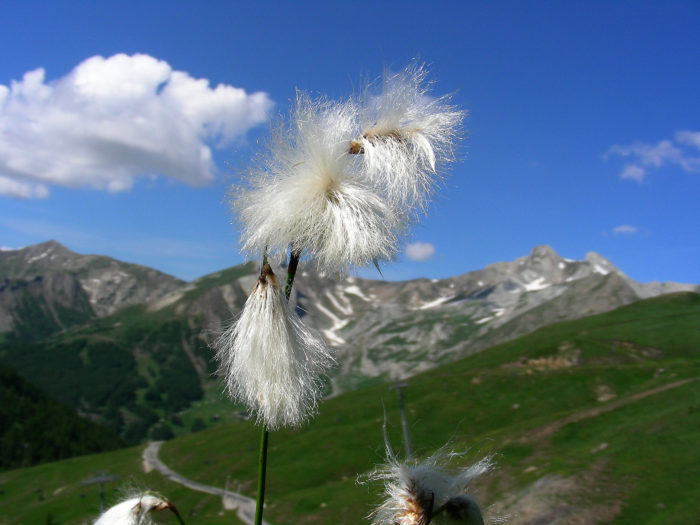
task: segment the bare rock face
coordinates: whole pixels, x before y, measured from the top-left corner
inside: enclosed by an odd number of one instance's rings
[[[76,254],[53,240],[17,250],[0,252],[0,282],[6,282],[0,301],[0,330],[5,331],[16,327],[23,314],[17,308],[23,299],[12,297],[14,291],[24,290],[22,297],[40,297],[46,311],[52,312],[58,308],[84,312],[83,316],[77,316],[72,320],[59,321],[59,315],[52,313],[56,327],[64,328],[68,325],[83,322],[91,317],[108,315],[126,306],[153,302],[185,285],[183,281],[150,268],[118,261],[105,256]]]
[[[14,331],[23,336],[36,337],[66,328],[71,325],[85,322],[94,317],[95,315],[88,298],[77,279],[69,274],[51,273],[44,276],[40,275],[30,279],[12,278],[5,278],[0,281],[0,332]]]
[[[85,256],[88,258],[80,261],[80,266],[75,271],[98,316],[108,315],[125,306],[136,304],[147,304],[156,301],[186,284],[180,280],[152,269],[96,256]]]
[[[552,323],[605,312],[641,299],[669,291],[700,291],[700,287],[692,285],[658,284],[643,285],[628,278],[609,261],[598,254],[589,253],[582,262],[562,258],[548,246],[536,246],[529,255],[510,262],[493,263],[480,270],[443,280],[420,279],[402,282],[387,282],[349,278],[339,281],[329,281],[308,268],[295,281],[297,310],[304,313],[306,322],[320,330],[335,349],[340,365],[334,378],[334,391],[339,392],[364,384],[370,378],[400,379],[439,364],[445,363],[522,335]]]
[[[339,365],[332,378],[335,393],[382,379],[400,379],[445,362],[449,362],[556,322],[604,312],[652,296],[675,291],[700,291],[699,286],[655,283],[641,284],[629,279],[606,258],[591,252],[581,262],[562,258],[548,246],[536,246],[528,255],[512,261],[490,264],[484,268],[447,279],[422,279],[394,282],[349,277],[335,281],[317,273],[312,264],[300,265],[291,299],[295,309],[309,326],[319,331],[334,348]],[[37,326],[45,325],[54,331],[115,312],[129,305],[147,305],[147,313],[169,308],[169,314],[183,320],[209,341],[238,315],[255,281],[258,268],[256,262],[229,268],[187,283],[152,269],[96,255],[79,255],[51,241],[19,250],[0,252],[0,331],[27,330],[34,318]],[[274,270],[283,277],[284,267]]]

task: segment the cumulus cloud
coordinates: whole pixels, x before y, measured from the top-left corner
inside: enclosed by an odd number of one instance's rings
[[[624,165],[620,175],[624,179],[628,179],[642,182],[651,170],[667,166],[676,166],[687,172],[700,172],[700,132],[690,131],[678,131],[672,140],[665,139],[653,144],[649,144],[638,142],[627,146],[613,145],[604,155],[605,160],[612,156],[619,156],[630,160]]]
[[[25,182],[0,175],[0,195],[6,195],[23,198],[46,198],[49,194],[49,190],[46,185],[38,183]]]
[[[647,174],[647,170],[641,166],[630,164],[625,165],[620,175],[621,178],[634,180],[638,182],[642,182]]]
[[[175,70],[166,62],[144,54],[118,54],[107,58],[94,56],[77,65],[70,73],[56,80],[48,82],[43,68],[27,72],[20,81],[12,81],[9,86],[0,85],[0,195],[30,198],[47,196],[51,185],[94,188],[116,192],[130,188],[136,177],[162,175],[193,185],[204,185],[215,176],[211,147],[224,147],[241,138],[249,129],[266,121],[274,104],[265,92],[248,94],[243,89],[221,84],[212,88],[207,79],[197,79],[184,72]]]
[[[637,233],[638,230],[637,227],[630,225],[620,225],[613,228],[612,233],[616,235],[629,235]]]
[[[676,133],[675,138],[677,142],[690,146],[692,146],[700,150],[700,132],[686,131],[681,131]]]
[[[424,261],[428,259],[434,255],[435,249],[433,245],[429,243],[420,242],[416,242],[407,245],[405,251],[406,257],[411,260],[416,261]]]

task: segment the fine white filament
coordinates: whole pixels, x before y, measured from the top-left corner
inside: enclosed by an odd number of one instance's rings
[[[228,393],[234,398],[243,402],[254,412],[258,421],[264,423],[269,431],[285,426],[299,426],[314,412],[320,393],[319,376],[334,363],[323,340],[308,329],[291,309],[269,266],[265,265],[254,289],[245,304],[238,320],[220,336],[215,345]]]
[[[384,73],[381,95],[373,95],[371,85],[368,89],[361,119],[362,134],[359,140],[369,178],[383,186],[393,206],[412,212],[423,211],[441,177],[437,169],[438,165],[454,160],[454,144],[459,137],[465,113],[450,105],[450,96],[434,98],[429,95],[429,84],[426,80],[427,72],[423,66],[414,64],[397,74]]]
[[[330,274],[344,273],[349,266],[362,266],[377,260],[390,260],[399,248],[398,236],[404,232],[403,212],[393,208],[383,195],[366,176],[362,159],[349,153],[350,141],[358,134],[357,109],[353,101],[333,102],[324,99],[314,100],[299,92],[292,114],[292,126],[280,126],[273,133],[268,155],[262,158],[259,168],[251,173],[247,188],[235,188],[231,202],[241,224],[241,244],[244,252],[257,255],[266,249],[271,254],[284,253],[290,246],[311,256],[322,270]]]
[[[152,523],[150,517],[151,511],[163,510],[171,507],[170,502],[166,499],[153,494],[145,494],[138,497],[134,497],[123,501],[112,507],[103,513],[94,523],[94,525],[144,525]]]
[[[469,525],[483,525],[483,518],[477,505],[465,492],[469,482],[493,468],[492,457],[487,457],[473,465],[456,470],[450,470],[446,467],[450,459],[458,454],[448,452],[443,448],[422,462],[405,463],[399,462],[387,445],[387,463],[369,475],[369,480],[383,480],[385,484],[385,501],[372,513],[373,525],[421,525],[446,523],[465,523]]]

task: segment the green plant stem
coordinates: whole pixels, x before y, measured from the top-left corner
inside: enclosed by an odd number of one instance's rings
[[[292,250],[290,257],[286,279],[284,292],[286,297],[288,301],[292,293],[291,292],[298,265],[300,257],[300,251]]]
[[[262,521],[265,487],[267,455],[269,432],[263,424],[262,428],[259,457],[258,482],[256,507],[255,522],[256,525],[261,525]]]
[[[255,521],[255,525],[262,525],[262,518],[264,501],[266,474],[267,454],[269,435],[267,428],[263,425],[261,433],[258,472],[258,480]],[[287,300],[289,300],[301,253],[296,250],[292,250],[288,266],[284,292]],[[263,268],[267,263],[266,252],[263,259]]]
[[[169,508],[171,510],[178,520],[178,521],[181,525],[185,525],[185,523],[184,521],[175,507],[171,505]]]

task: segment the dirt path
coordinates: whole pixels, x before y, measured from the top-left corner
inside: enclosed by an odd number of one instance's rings
[[[163,441],[156,441],[150,443],[143,451],[142,456],[144,463],[156,470],[169,479],[192,490],[224,497],[237,505],[237,514],[240,520],[247,525],[254,525],[256,501],[243,495],[220,488],[206,485],[190,480],[179,474],[173,471],[162,462],[158,457],[158,453]],[[268,523],[263,520],[263,525],[271,525]]]
[[[700,379],[696,377],[677,381],[660,386],[652,389],[637,393],[602,406],[588,409],[572,414],[566,417],[530,431],[521,441],[541,441],[548,438],[565,425],[576,422],[608,412],[630,403],[686,384]]]
[[[624,491],[616,480],[611,480],[606,474],[607,460],[591,456],[590,464],[566,475],[550,473],[540,474],[535,481],[522,488],[515,488],[514,482],[517,478],[511,474],[504,473],[499,481],[502,494],[489,508],[493,516],[508,516],[508,525],[528,525],[550,523],[575,524],[607,522],[612,520],[619,514],[624,503]],[[523,472],[537,471],[540,464],[549,458],[551,451],[549,440],[556,432],[566,425],[604,414],[648,397],[698,381],[700,376],[671,382],[594,407],[582,410],[525,432],[517,441],[524,444],[533,445],[533,453],[523,462],[529,467]],[[605,492],[605,499],[599,496]]]

